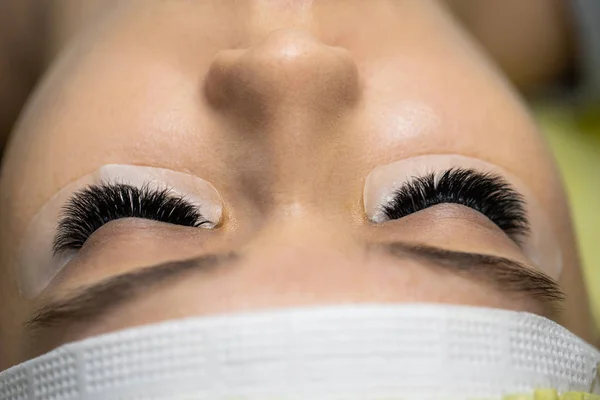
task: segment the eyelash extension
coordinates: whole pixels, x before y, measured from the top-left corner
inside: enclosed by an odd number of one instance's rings
[[[458,168],[451,168],[439,174],[432,173],[422,176],[415,177],[395,191],[392,201],[382,207],[381,211],[391,220],[401,218],[424,209],[438,204],[449,203],[457,204],[472,208],[484,215],[494,223],[516,242],[521,245],[521,238],[529,233],[529,223],[525,209],[525,202],[523,196],[517,192],[501,177],[491,173],[484,173],[472,169]]]
[[[68,250],[79,250],[91,235],[102,226],[111,221],[124,218],[139,218],[192,227],[199,227],[210,222],[203,217],[197,207],[183,197],[173,195],[170,189],[154,189],[146,185],[139,187],[117,183],[104,183],[93,185],[76,193],[63,208],[62,216],[58,224],[57,232],[53,244],[53,251],[55,255]]]

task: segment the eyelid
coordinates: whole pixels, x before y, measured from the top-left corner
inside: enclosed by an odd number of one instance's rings
[[[161,168],[142,166],[112,164],[103,166],[90,174],[83,177],[63,188],[44,205],[32,220],[24,236],[17,260],[14,266],[21,295],[27,298],[35,297],[44,289],[62,268],[66,265],[73,255],[68,252],[57,257],[53,257],[53,242],[62,210],[74,193],[92,185],[108,181],[140,187],[146,184],[160,189],[169,188],[175,194],[184,196],[195,204],[201,205],[202,215],[215,226],[220,223],[222,216],[223,202],[217,190],[208,182],[195,176],[180,172]]]
[[[520,246],[523,238],[529,233],[529,223],[525,209],[525,202],[522,195],[500,176],[492,173],[478,171],[473,169],[455,167],[450,169],[428,174],[413,177],[394,192],[394,200],[380,207],[388,219],[398,219],[427,208],[440,204],[459,204],[472,209],[484,215]]]
[[[375,167],[368,175],[365,183],[363,196],[366,216],[369,220],[375,223],[385,222],[387,218],[382,211],[382,206],[389,203],[394,199],[395,191],[407,182],[411,181],[416,176],[423,176],[457,167],[472,169],[483,172],[488,172],[501,176],[520,193],[524,196],[526,203],[526,209],[531,227],[530,234],[523,241],[523,252],[533,265],[542,270],[553,278],[558,279],[562,270],[562,253],[556,239],[549,220],[539,203],[528,188],[517,178],[497,166],[475,158],[452,154],[435,154],[414,157]]]
[[[74,194],[63,208],[53,242],[53,251],[55,256],[67,251],[80,249],[94,232],[109,222],[124,218],[138,218],[191,227],[202,227],[207,228],[214,227],[214,223],[205,219],[201,212],[202,204],[196,204],[183,196],[174,195],[170,188],[151,188],[146,183],[140,187],[126,184],[106,182],[88,187]]]

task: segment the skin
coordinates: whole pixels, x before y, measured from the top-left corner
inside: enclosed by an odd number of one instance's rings
[[[423,154],[459,154],[487,161],[518,177],[537,198],[563,251],[564,265],[559,282],[567,296],[560,323],[590,342],[594,337],[567,204],[555,165],[528,111],[510,86],[438,2],[427,0],[395,2],[385,0],[329,2],[246,1],[170,2],[124,2],[106,7],[61,53],[25,111],[4,157],[0,189],[0,370],[70,340],[170,318],[268,307],[345,302],[404,302],[423,301],[478,305],[539,312],[533,303],[414,260],[399,261],[381,253],[364,253],[363,245],[416,236],[426,244],[437,245],[435,237],[454,236],[448,250],[463,250],[476,243],[487,253],[510,257],[509,239],[477,212],[463,207],[426,210],[377,227],[365,217],[362,193],[367,174],[377,166]],[[234,264],[209,274],[193,273],[166,281],[109,312],[74,325],[60,327],[32,340],[23,326],[38,302],[19,297],[12,267],[28,224],[42,205],[64,186],[108,163],[155,166],[193,174],[213,183],[225,201],[223,222],[217,230],[192,233],[186,228],[129,219],[108,223],[90,238],[73,267],[45,295],[45,299],[60,299],[80,287],[149,265],[223,251],[238,251],[245,256]]]
[[[454,16],[484,48],[511,81],[525,94],[534,95],[555,81],[563,78],[568,72],[576,67],[576,49],[574,37],[574,25],[565,0],[533,0],[526,2],[511,0],[487,4],[478,0],[444,0],[445,4]],[[34,0],[4,1],[0,6],[0,106],[0,151],[4,145],[12,126],[34,85],[68,41],[89,25],[112,1],[94,0],[50,0],[40,3]]]

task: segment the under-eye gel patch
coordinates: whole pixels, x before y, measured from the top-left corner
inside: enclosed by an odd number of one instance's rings
[[[198,177],[184,173],[167,169],[143,166],[110,164],[103,166],[92,173],[83,177],[63,188],[44,205],[32,220],[24,236],[15,268],[21,294],[28,299],[39,294],[71,259],[75,251],[56,251],[75,248],[81,244],[83,234],[92,230],[95,225],[94,219],[107,221],[109,216],[97,215],[103,204],[113,214],[125,209],[139,217],[149,213],[146,206],[154,207],[156,213],[161,213],[166,217],[173,217],[173,210],[185,214],[187,209],[197,209],[203,220],[195,225],[210,228],[219,224],[222,216],[222,200],[216,189],[208,182]],[[107,184],[111,191],[93,191]],[[121,199],[118,203],[110,204],[111,196]],[[64,229],[66,225],[76,232],[70,234]],[[79,202],[71,201],[79,194]],[[124,187],[129,189],[116,190],[115,187]],[[86,210],[86,204],[90,205],[91,210]],[[87,219],[86,215],[91,215],[91,220]],[[71,220],[64,218],[71,215]]]
[[[391,214],[405,215],[413,209],[425,208],[440,203],[458,203],[472,208],[486,216],[509,236],[516,240],[521,246],[524,254],[532,264],[556,280],[560,277],[562,269],[562,253],[550,221],[539,202],[528,187],[519,179],[500,167],[478,159],[454,154],[431,154],[412,157],[376,167],[368,175],[365,183],[363,197],[366,215],[371,222],[378,224],[388,221]]]

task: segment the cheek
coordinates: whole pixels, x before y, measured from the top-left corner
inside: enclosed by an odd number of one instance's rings
[[[430,31],[424,29],[428,24],[418,24],[418,32],[410,32],[412,37],[430,38],[419,43],[407,42],[400,36],[397,44],[391,45],[385,58],[365,60],[360,74],[364,77],[364,98],[365,132],[373,132],[365,145],[378,148],[385,152],[392,152],[401,159],[406,152],[415,155],[421,153],[461,153],[467,155],[477,156],[483,153],[486,159],[503,166],[503,161],[510,160],[509,165],[515,165],[516,172],[529,170],[532,166],[530,154],[537,154],[542,167],[550,161],[549,153],[541,140],[535,124],[522,103],[508,84],[468,40],[453,27],[449,26],[445,17],[430,23]],[[515,151],[515,143],[519,144],[519,150]]]

